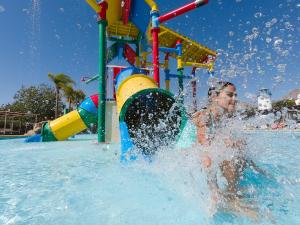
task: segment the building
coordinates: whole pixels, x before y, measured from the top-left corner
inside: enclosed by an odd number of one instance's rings
[[[300,106],[300,93],[299,95],[298,93],[297,98],[295,101],[296,106]]]
[[[258,102],[258,111],[263,112],[270,112],[272,110],[272,106],[271,95],[272,95],[269,89],[260,89],[259,92],[257,100]]]

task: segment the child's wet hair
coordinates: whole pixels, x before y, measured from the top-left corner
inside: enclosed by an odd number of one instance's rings
[[[209,98],[215,95],[216,96],[218,96],[223,89],[229,86],[231,86],[235,87],[235,85],[233,83],[225,81],[219,81],[218,80],[217,85],[213,86],[208,89],[208,96]]]

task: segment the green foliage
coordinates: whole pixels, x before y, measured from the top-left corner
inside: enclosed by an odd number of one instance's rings
[[[62,73],[56,75],[49,73],[48,76],[50,80],[54,83],[56,88],[58,89],[62,89],[67,86],[69,86],[75,84],[75,81],[69,76]]]
[[[63,88],[64,96],[66,99],[69,105],[68,108],[69,111],[73,110],[72,109],[72,105],[74,98],[74,90],[72,86],[66,86]]]
[[[273,103],[272,106],[275,111],[280,111],[285,108],[289,109],[293,109],[296,105],[294,100],[286,99],[282,100],[281,100]]]
[[[77,105],[81,103],[86,97],[85,93],[81,90],[75,90],[74,93],[74,103]]]
[[[48,76],[50,80],[54,83],[56,90],[56,97],[55,114],[55,118],[57,118],[59,114],[59,108],[58,103],[60,98],[59,93],[61,89],[64,89],[68,87],[66,86],[70,86],[76,83],[75,82],[70,76],[69,76],[62,73],[56,75],[49,73]]]
[[[39,114],[38,117],[38,121],[53,119],[55,114],[55,108],[56,94],[55,89],[45,84],[42,84],[37,86],[23,87],[15,94],[13,103],[2,106],[2,110],[8,110],[16,112]],[[60,100],[58,103],[60,112],[62,110],[62,103]]]
[[[49,73],[48,76],[54,84],[56,88],[53,88],[45,84],[34,86],[26,87],[22,86],[20,90],[15,94],[13,103],[6,104],[0,106],[0,110],[19,112],[26,113],[38,114],[38,121],[49,120],[55,119],[62,113],[63,105],[60,95],[60,90],[62,90],[66,99],[69,103],[69,108],[71,108],[73,103],[76,107],[85,97],[85,93],[81,90],[74,90],[72,86],[75,82],[68,76],[64,74],[60,74],[54,75]]]
[[[63,89],[64,95],[69,105],[68,110],[69,108],[69,111],[73,109],[73,105],[75,107],[81,102],[85,99],[85,93],[81,90],[74,90],[72,86],[65,86]]]

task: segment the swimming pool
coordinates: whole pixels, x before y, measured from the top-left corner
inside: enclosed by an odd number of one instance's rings
[[[72,225],[79,224],[146,225],[164,225],[223,224],[253,224],[250,219],[220,212],[217,216],[211,217],[208,209],[209,193],[205,180],[205,176],[201,171],[198,160],[193,149],[181,150],[171,150],[158,154],[157,158],[150,164],[142,160],[126,165],[119,163],[119,145],[95,145],[96,136],[90,135],[79,135],[74,139],[64,142],[42,143],[24,143],[20,140],[0,140],[0,224]],[[269,181],[258,176],[251,178],[254,183],[250,185],[262,210],[268,208],[278,224],[300,224],[300,156],[299,152],[300,140],[300,132],[247,132],[249,147],[256,162],[273,176],[274,180]],[[264,225],[272,222],[263,219],[259,223]]]

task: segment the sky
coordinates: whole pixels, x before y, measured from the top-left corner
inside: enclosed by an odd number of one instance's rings
[[[233,82],[237,85],[239,98],[243,101],[253,102],[260,88],[269,88],[273,94],[272,99],[280,99],[290,90],[300,87],[300,62],[299,58],[300,46],[300,0],[210,0],[208,5],[199,8],[189,13],[168,21],[165,25],[186,36],[218,52],[215,71],[213,78],[204,70],[197,70],[198,86],[198,98],[204,97],[209,84],[212,80],[221,79]],[[43,83],[52,85],[47,76],[48,73],[63,73],[72,77],[76,82],[76,88],[83,89],[88,96],[97,92],[97,82],[87,85],[79,81],[82,76],[92,76],[98,73],[98,30],[95,13],[83,0],[0,0],[0,104],[12,102],[14,94],[23,86],[37,85]],[[160,15],[192,1],[189,0],[157,0]],[[126,65],[125,60],[117,59],[110,64]],[[173,80],[171,84],[173,93],[177,93],[177,81]],[[176,73],[175,60],[171,64],[171,72]],[[186,83],[186,91],[187,95],[191,93],[190,85]],[[189,75],[191,68],[187,68],[184,72]],[[162,71],[161,71],[161,80],[165,79]],[[163,54],[159,59],[163,60]]]

